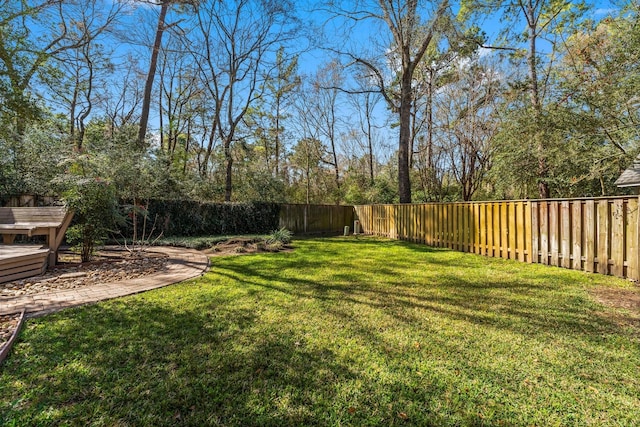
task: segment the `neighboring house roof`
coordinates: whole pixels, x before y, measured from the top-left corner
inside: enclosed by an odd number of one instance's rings
[[[634,161],[633,165],[625,170],[614,183],[619,187],[631,187],[640,186],[640,154]]]

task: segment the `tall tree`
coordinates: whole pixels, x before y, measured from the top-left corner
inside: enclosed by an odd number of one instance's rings
[[[460,71],[460,66],[474,60],[479,43],[483,40],[483,36],[475,26],[465,27],[466,23],[458,21],[451,16],[445,16],[439,23],[436,41],[429,47],[422,62],[418,66],[416,72],[416,101],[414,105],[412,128],[412,145],[411,162],[412,168],[417,166],[423,195],[425,201],[442,200],[444,195],[442,182],[446,171],[442,168],[441,153],[435,142],[436,130],[435,115],[436,111],[435,104],[437,95],[443,87],[459,79]],[[448,43],[440,43],[444,39]]]
[[[562,57],[552,75],[556,89],[553,110],[558,129],[567,135],[565,144],[572,157],[566,159],[561,184],[572,194],[584,195],[589,194],[608,195],[617,190],[613,183],[625,167],[630,164],[640,148],[640,41],[640,15],[638,2],[633,2],[617,16],[604,19],[592,28],[586,28],[569,36],[563,44]]]
[[[148,1],[144,0],[142,2],[160,6],[154,40],[151,49],[151,54],[148,72],[146,77],[141,108],[140,123],[137,141],[140,147],[144,146],[147,130],[151,104],[151,97],[157,68],[158,58],[162,45],[162,40],[164,32],[170,27],[176,24],[166,24],[166,17],[172,5],[187,6],[196,6],[199,0],[170,0]]]
[[[256,107],[251,109],[246,121],[249,127],[253,129],[253,133],[265,163],[264,165],[274,178],[283,178],[282,169],[282,163],[285,153],[286,121],[291,117],[290,110],[291,100],[296,90],[301,85],[301,79],[297,72],[298,68],[298,58],[297,54],[290,58],[281,46],[276,53],[275,69],[270,77],[265,81],[262,96],[257,102]]]
[[[295,22],[291,15],[293,4],[287,1],[276,2],[256,0],[242,0],[228,1],[210,0],[200,4],[194,25],[196,36],[192,37],[188,47],[202,75],[202,79],[213,102],[213,115],[211,123],[210,140],[209,147],[217,136],[221,142],[225,164],[225,201],[231,201],[233,188],[232,180],[234,167],[233,147],[235,142],[242,138],[241,132],[244,118],[250,109],[262,95],[265,81],[272,76],[276,54],[279,47],[290,40]]]
[[[288,61],[284,48],[280,47],[277,52],[276,61],[275,65],[276,69],[275,73],[266,83],[266,97],[271,98],[271,113],[267,113],[268,118],[271,123],[271,133],[273,138],[274,152],[274,174],[276,177],[280,176],[280,169],[281,159],[283,152],[283,121],[288,117],[286,111],[290,98],[301,82],[297,73],[298,65],[298,60],[297,56]]]
[[[58,109],[62,109],[66,113],[68,120],[68,133],[76,151],[82,151],[86,124],[95,106],[111,92],[107,87],[107,81],[113,74],[115,66],[111,60],[113,53],[107,46],[109,42],[105,37],[97,37],[74,49],[65,50],[50,59],[47,72],[39,73],[39,78],[46,86],[47,90],[43,96]],[[75,28],[90,28],[96,24],[97,17],[100,13],[99,6],[95,2],[79,3],[73,16],[74,27],[70,31],[70,37],[82,37],[85,33],[79,31]]]
[[[375,152],[379,144],[378,126],[376,122],[376,109],[381,99],[380,94],[363,91],[363,93],[355,94],[349,98],[352,107],[357,115],[357,122],[350,133],[367,159],[367,168],[369,185],[373,185],[375,177],[375,167],[377,162]]]
[[[167,0],[160,3],[160,10],[157,23],[154,42],[152,48],[148,71],[143,94],[142,106],[138,136],[138,145],[143,146],[145,141],[146,136],[151,103],[151,97],[157,66],[157,61],[161,46],[163,34],[165,30],[165,20],[169,7],[172,2]]]
[[[292,171],[291,173],[292,177],[291,188],[295,189],[298,182],[302,182],[304,193],[304,203],[309,204],[313,201],[325,201],[314,198],[315,194],[319,192],[318,179],[321,173],[321,169],[320,165],[323,149],[322,144],[319,140],[314,138],[304,137],[294,146],[290,159]],[[294,193],[294,201],[298,201]]]
[[[498,103],[502,85],[500,72],[490,64],[484,63],[474,57],[470,62],[459,62],[457,69],[457,79],[442,87],[438,94],[436,112],[438,127],[438,138],[448,158],[448,165],[455,180],[459,186],[462,200],[469,202],[482,183],[491,165],[494,138],[500,124],[498,109]]]
[[[158,109],[160,114],[160,143],[161,147],[167,155],[168,165],[182,169],[182,175],[186,173],[188,159],[194,138],[202,131],[199,127],[196,119],[201,110],[206,108],[206,101],[202,96],[204,92],[199,77],[199,73],[193,62],[191,57],[181,52],[178,44],[169,41],[168,49],[164,49],[161,55],[159,67],[159,84],[160,88]]]
[[[398,154],[398,176],[400,203],[411,203],[410,161],[412,136],[411,132],[411,114],[415,100],[414,78],[417,67],[434,40],[439,21],[444,17],[449,8],[448,0],[436,1],[434,10],[428,10],[427,6],[435,4],[429,1],[409,0],[396,1],[392,0],[371,1],[357,2],[355,7],[340,8],[337,13],[344,18],[357,22],[372,21],[384,24],[391,37],[391,46],[384,46],[384,51],[378,53],[378,57],[368,58],[356,52],[344,52],[352,58],[355,63],[367,69],[375,79],[377,86],[392,110],[398,115],[399,129]],[[392,61],[384,61],[390,49],[392,54]],[[391,86],[392,81],[397,87],[397,91]],[[392,80],[388,78],[393,75]]]
[[[338,157],[339,151],[338,143],[340,128],[340,92],[338,88],[342,85],[343,78],[341,64],[334,60],[320,67],[315,76],[311,77],[310,82],[301,101],[305,113],[300,117],[307,121],[308,126],[317,128],[317,134],[327,148],[322,158],[323,163],[332,167],[336,191],[340,190],[341,185],[340,166]]]
[[[527,75],[521,85],[529,97],[530,124],[527,144],[534,148],[537,161],[537,177],[538,197],[547,198],[551,195],[548,159],[549,149],[545,132],[544,110],[546,101],[545,97],[550,94],[549,77],[556,54],[557,42],[568,32],[574,32],[586,10],[586,3],[581,0],[491,0],[486,2],[481,0],[463,1],[463,14],[470,12],[477,16],[498,13],[506,24],[500,35],[498,44],[492,47],[513,53],[512,59],[518,60],[525,58]],[[546,44],[545,50],[541,52],[540,45],[542,41]]]
[[[28,123],[38,117],[39,112],[34,87],[34,79],[40,73],[51,71],[48,67],[52,58],[61,57],[66,52],[82,48],[108,29],[116,19],[122,6],[116,2],[104,8],[100,0],[94,0],[90,2],[70,1],[44,0],[38,2],[5,0],[0,2],[0,100],[0,113],[5,124],[10,124],[16,131],[18,135],[22,135]],[[89,9],[96,12],[81,18],[80,9],[85,10]]]

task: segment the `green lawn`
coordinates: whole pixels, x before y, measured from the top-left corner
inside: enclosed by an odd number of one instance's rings
[[[11,355],[0,368],[0,426],[54,425],[257,425],[385,425],[537,425],[636,425],[640,419],[640,329],[622,321],[626,313],[599,305],[588,292],[598,287],[639,289],[615,278],[482,257],[389,240],[369,238],[295,240],[293,252],[287,253],[212,258],[212,270],[200,279],[142,294],[29,321]]]

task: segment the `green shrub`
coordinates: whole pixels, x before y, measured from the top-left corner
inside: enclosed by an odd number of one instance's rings
[[[101,244],[121,221],[121,217],[118,213],[118,206],[113,185],[99,178],[80,178],[70,183],[69,187],[63,194],[63,198],[68,208],[74,211],[74,224],[68,228],[66,235],[68,241],[80,254],[83,262],[91,261],[95,246]]]
[[[249,234],[263,234],[277,227],[279,223],[280,205],[275,203],[254,202],[246,203],[204,203],[187,200],[167,200],[151,199],[143,202],[148,213],[148,217],[155,220],[146,222],[149,228],[155,221],[156,233],[162,232],[164,237],[177,236],[185,237],[198,236],[232,235]],[[119,231],[126,236],[131,237],[133,228],[131,223]],[[142,229],[141,217],[139,219],[138,230]]]

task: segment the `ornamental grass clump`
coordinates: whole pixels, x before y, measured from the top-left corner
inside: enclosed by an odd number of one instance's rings
[[[265,240],[268,245],[280,244],[284,246],[290,243],[292,238],[293,233],[289,230],[283,227],[277,230],[272,231]]]

